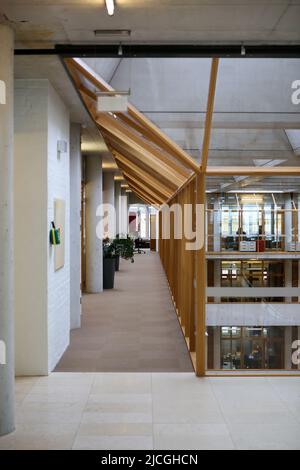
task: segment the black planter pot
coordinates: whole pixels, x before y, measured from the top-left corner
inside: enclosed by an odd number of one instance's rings
[[[120,255],[117,255],[115,258],[115,271],[119,271]]]
[[[106,289],[113,289],[114,287],[115,266],[116,263],[115,258],[103,258],[103,288]]]

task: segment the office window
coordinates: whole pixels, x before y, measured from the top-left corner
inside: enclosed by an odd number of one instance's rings
[[[284,327],[270,326],[271,327],[250,326],[246,327],[228,326],[220,328],[221,353],[220,364],[222,369],[280,369],[284,368]]]

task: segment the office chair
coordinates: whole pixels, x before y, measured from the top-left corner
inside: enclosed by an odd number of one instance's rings
[[[137,238],[135,241],[135,246],[134,253],[141,254],[146,254],[146,251],[142,249],[142,246],[143,242],[141,238]]]

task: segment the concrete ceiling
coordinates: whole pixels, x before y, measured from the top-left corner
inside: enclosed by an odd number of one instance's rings
[[[111,18],[107,14],[104,0],[0,0],[0,11],[5,19],[11,23],[15,29],[17,45],[23,47],[50,47],[56,43],[98,43],[99,39],[94,36],[94,29],[131,29],[131,35],[129,42],[173,43],[198,42],[233,42],[250,41],[270,43],[281,42],[300,42],[300,0],[225,0],[115,0],[115,14]]]
[[[114,162],[110,153],[107,148],[103,139],[82,103],[60,59],[55,56],[15,56],[15,78],[32,79],[48,79],[66,105],[70,113],[71,122],[82,123],[82,149],[84,153],[102,152],[104,168],[111,168]]]
[[[74,44],[100,44],[99,38],[94,36],[94,29],[131,29],[131,35],[125,42],[147,43],[238,43],[242,41],[254,43],[300,43],[300,0],[190,0],[115,0],[115,14],[112,18],[107,15],[103,0],[0,0],[0,20],[11,24],[15,31],[16,48],[50,48],[59,43]],[[300,130],[300,107],[291,104],[291,82],[299,78],[300,60],[237,60],[222,59],[220,64],[210,156],[210,164],[220,165],[298,165],[300,156],[296,156],[287,135],[287,130]],[[195,158],[199,160],[205,113],[209,72],[209,59],[85,59],[104,79],[118,89],[131,89],[130,101],[143,112]],[[74,89],[59,59],[54,56],[17,56],[15,60],[16,78],[48,78],[70,110],[71,121],[83,123],[83,147],[86,152],[104,151],[107,167],[113,162],[98,131],[90,119]],[[255,185],[255,181],[245,178],[237,180],[231,178],[218,183],[219,189],[223,185],[238,186]],[[283,183],[279,180],[265,181],[274,187]],[[108,38],[101,38],[101,42],[114,42]],[[210,179],[212,188],[216,183],[215,179]]]

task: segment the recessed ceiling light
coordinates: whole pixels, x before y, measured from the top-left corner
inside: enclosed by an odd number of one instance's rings
[[[105,0],[107,10],[108,14],[108,15],[112,16],[114,13],[114,0]]]

